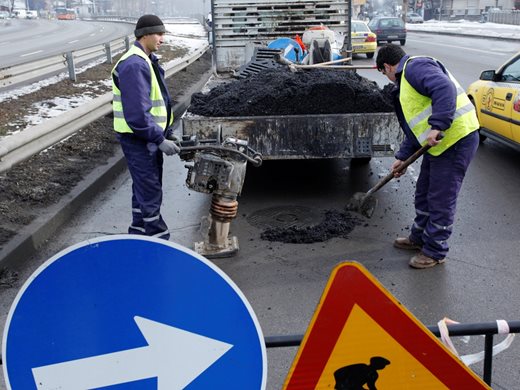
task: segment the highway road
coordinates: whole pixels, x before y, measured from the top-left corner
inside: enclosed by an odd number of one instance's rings
[[[12,19],[0,25],[0,66],[3,67],[32,61],[47,57],[96,45],[116,39],[133,33],[134,25],[126,23],[100,22],[75,20],[71,21],[65,20],[53,20],[37,19],[33,20],[19,19]]]
[[[287,244],[261,240],[260,235],[265,227],[289,220],[306,224],[320,221],[327,210],[342,211],[353,193],[366,190],[388,171],[393,158],[375,158],[368,165],[352,167],[346,161],[287,161],[269,162],[258,168],[249,167],[244,188],[239,200],[239,215],[232,223],[232,233],[238,237],[241,246],[239,254],[233,258],[215,260],[215,264],[227,273],[242,290],[256,312],[265,335],[300,334],[305,331],[332,269],[341,261],[352,260],[360,262],[406,307],[425,325],[434,325],[445,316],[462,323],[489,322],[498,319],[519,320],[518,291],[520,272],[518,232],[520,185],[519,153],[489,140],[480,147],[468,173],[461,192],[450,252],[446,264],[427,270],[412,270],[407,265],[410,254],[391,247],[396,236],[406,235],[413,218],[413,191],[419,170],[418,162],[413,165],[406,176],[389,184],[377,194],[379,204],[373,217],[364,221],[346,238],[336,237],[324,242],[305,244]],[[93,237],[126,232],[131,181],[125,173],[83,209],[35,256],[27,261],[19,271],[22,281],[44,261],[66,247]],[[518,50],[516,43],[491,40],[410,33],[405,48],[409,54],[434,56],[445,63],[465,89],[485,69],[494,69]],[[177,157],[169,157],[165,165],[165,194],[163,214],[170,226],[172,240],[187,247],[200,240],[199,229],[201,216],[207,215],[210,197],[190,191],[185,187],[186,170]],[[514,390],[520,382],[519,343],[514,341],[512,347],[494,358],[493,388]],[[280,389],[297,349],[286,348],[268,351],[268,390]],[[469,344],[456,343],[462,354],[483,351],[483,338],[473,336]],[[4,319],[17,290],[7,288],[1,292],[0,305]],[[359,72],[383,85],[388,81],[375,71]],[[482,373],[482,363],[472,366],[478,374]],[[366,58],[355,58],[355,63],[371,63]]]

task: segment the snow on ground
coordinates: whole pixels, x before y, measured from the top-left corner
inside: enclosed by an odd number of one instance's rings
[[[46,86],[54,84],[68,78],[69,76],[68,72],[64,72],[55,76],[36,82],[26,86],[0,93],[0,102],[10,99],[16,99],[17,97],[25,95],[36,91]],[[102,58],[102,59],[97,60],[76,69],[76,73],[79,74],[97,65],[104,63],[106,60]]]
[[[205,28],[198,22],[192,23],[182,23],[176,24],[170,23],[166,23],[165,26],[169,34],[176,36],[190,36],[203,38],[207,38],[208,34]]]
[[[520,39],[520,26],[491,23],[484,23],[465,21],[444,21],[430,20],[420,24],[407,24],[407,31],[418,31],[439,32],[459,34],[467,34],[479,36],[513,38]],[[196,22],[186,23],[165,23],[168,32],[165,37],[166,43],[187,48],[189,54],[207,44],[208,33],[202,24]],[[24,119],[33,125],[40,123],[47,118],[51,118],[94,98],[96,96],[75,96],[68,98],[57,98],[50,102],[42,102],[34,108],[38,111]],[[9,92],[0,93],[0,102],[33,92],[43,87],[60,81],[68,77],[68,72],[58,75]],[[105,61],[101,58],[99,61],[93,62],[78,69],[76,72],[80,73]],[[106,79],[106,84],[110,84],[110,80]],[[168,63],[163,65],[167,67]]]
[[[32,126],[42,123],[46,119],[58,116],[63,113],[71,109],[78,107],[87,102],[97,97],[95,93],[79,94],[68,97],[57,97],[51,100],[43,101],[36,104],[32,107],[31,114],[20,120],[20,123],[26,123]],[[167,31],[165,38],[165,43],[176,46],[188,49],[188,56],[197,50],[207,45],[207,32],[201,24],[197,23],[165,24]],[[0,93],[0,102],[10,99],[15,99],[19,97],[36,91],[44,87],[61,81],[69,77],[67,71],[60,74],[8,92]],[[77,69],[75,73],[79,74],[97,65],[104,63],[105,59],[101,58]],[[111,85],[111,80],[108,78],[100,83],[106,85]],[[169,63],[163,64],[166,69]],[[158,56],[160,59],[160,51]]]
[[[409,31],[422,31],[461,34],[490,37],[503,38],[511,38],[520,39],[520,26],[516,25],[511,25],[492,23],[488,22],[484,23],[461,20],[451,21],[445,21],[429,20],[421,24],[415,24],[407,23],[405,28]]]

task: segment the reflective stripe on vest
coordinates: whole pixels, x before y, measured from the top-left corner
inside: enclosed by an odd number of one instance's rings
[[[400,85],[400,94],[399,98],[405,119],[408,125],[421,145],[426,145],[427,136],[431,129],[428,120],[432,112],[432,103],[431,98],[420,94],[412,87],[406,79],[405,74],[406,66],[410,60],[418,57],[410,57],[404,65]],[[438,156],[462,138],[479,128],[479,123],[477,118],[475,109],[473,105],[462,88],[452,75],[448,72],[449,77],[454,84],[457,90],[456,109],[451,127],[444,131],[444,138],[439,144],[429,149],[428,153]],[[435,58],[430,59],[438,62]]]
[[[114,67],[112,71],[112,75],[117,75],[116,69],[119,63],[125,60],[132,55],[137,55],[145,60],[149,66],[151,77],[151,88],[150,93],[151,107],[149,112],[154,122],[164,130],[167,126],[167,110],[161,91],[160,86],[154,71],[151,61],[141,49],[134,45],[123,55]],[[124,117],[122,102],[121,97],[121,92],[114,82],[112,77],[112,84],[113,98],[114,130],[120,133],[133,133],[133,131],[127,123]],[[171,117],[171,123],[173,120],[173,114]]]

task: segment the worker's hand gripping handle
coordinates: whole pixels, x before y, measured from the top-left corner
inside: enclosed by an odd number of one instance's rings
[[[394,178],[394,174],[399,172],[403,172],[410,165],[414,162],[427,151],[433,146],[426,144],[419,149],[412,155],[407,159],[395,170],[393,170],[373,187],[367,192],[367,196],[377,191],[391,180]],[[440,141],[444,136],[442,132],[437,135],[436,139]]]

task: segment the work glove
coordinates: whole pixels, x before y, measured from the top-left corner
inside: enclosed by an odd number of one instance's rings
[[[164,153],[169,156],[176,154],[180,152],[180,148],[175,142],[171,140],[166,139],[157,147]]]

